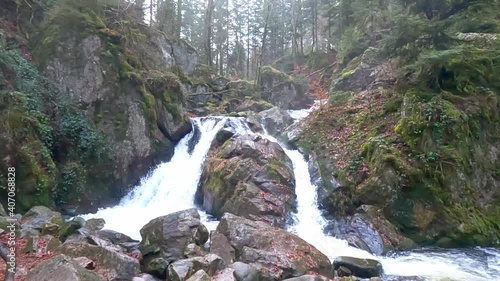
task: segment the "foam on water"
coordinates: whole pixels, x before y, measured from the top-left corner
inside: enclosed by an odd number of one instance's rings
[[[312,185],[307,163],[298,151],[288,149],[282,145],[285,152],[292,161],[296,182],[296,191],[298,203],[298,212],[294,215],[296,224],[289,226],[288,230],[315,246],[332,260],[340,255],[376,259],[383,264],[385,274],[397,276],[416,276],[425,277],[430,280],[441,280],[445,278],[468,281],[500,280],[500,251],[496,249],[488,249],[480,248],[459,250],[421,249],[416,251],[399,253],[388,257],[376,257],[365,251],[349,246],[347,242],[324,234],[323,229],[327,222],[321,215],[316,203],[316,187]],[[115,207],[103,209],[95,214],[84,215],[84,218],[105,218],[106,228],[124,233],[136,239],[140,239],[139,229],[154,218],[181,210],[195,207],[194,198],[202,170],[203,165],[211,143],[217,132],[225,126],[232,127],[238,134],[253,134],[242,118],[226,117],[193,118],[194,131],[180,141],[171,160],[158,166],[130,193]],[[205,225],[211,230],[215,229],[218,222],[214,220],[201,209],[200,214]],[[296,119],[304,118],[311,111],[291,111],[292,116]],[[263,137],[279,143],[274,137],[264,132]],[[192,141],[197,141],[191,152],[190,147]]]

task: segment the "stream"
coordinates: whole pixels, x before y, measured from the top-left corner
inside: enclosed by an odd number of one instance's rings
[[[338,256],[348,256],[377,259],[381,262],[384,268],[384,280],[396,279],[401,276],[416,276],[429,280],[448,280],[473,281],[500,280],[500,250],[491,248],[448,249],[430,248],[422,248],[412,251],[394,253],[387,256],[375,256],[365,251],[349,246],[347,241],[323,234],[323,229],[327,224],[316,204],[316,187],[312,184],[307,163],[301,153],[296,150],[291,150],[282,145],[285,152],[293,162],[293,171],[295,175],[298,212],[294,214],[296,223],[287,227],[287,231],[297,235],[317,248],[332,260]],[[202,171],[203,165],[211,143],[218,131],[224,127],[231,127],[239,134],[254,134],[247,126],[244,118],[230,117],[204,117],[192,119],[194,130],[177,144],[173,158],[168,162],[160,164],[141,180],[139,184],[114,207],[99,210],[96,214],[83,215],[84,219],[95,218],[103,218],[106,222],[105,228],[117,231],[128,235],[135,239],[141,240],[139,230],[152,219],[174,212],[194,207],[198,208],[202,220],[209,230],[214,230],[219,222],[199,208],[193,201]],[[294,120],[305,117],[310,111],[289,111]],[[280,143],[265,131],[262,136],[272,141]],[[414,278],[404,280],[416,280]]]

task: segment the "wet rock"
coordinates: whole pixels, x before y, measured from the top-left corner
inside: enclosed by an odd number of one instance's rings
[[[384,248],[384,242],[381,236],[373,224],[371,223],[360,214],[355,214],[355,215],[342,219],[338,219],[333,228],[336,230],[330,233],[335,236],[348,241],[349,245],[369,252],[376,255],[381,255],[391,249]]]
[[[236,135],[224,143],[221,148],[217,148],[209,152],[209,157],[204,167],[199,188],[196,196],[207,212],[217,217],[221,217],[224,211],[256,220],[262,220],[274,225],[283,227],[296,206],[295,181],[291,161],[280,146],[275,143],[256,135]]]
[[[333,265],[335,270],[339,270],[340,267],[345,267],[340,271],[347,274],[349,271],[355,276],[363,278],[368,278],[380,276],[382,274],[383,270],[381,263],[375,260],[369,259],[362,259],[351,257],[341,256],[334,259]]]
[[[337,171],[334,163],[332,159],[313,151],[309,154],[308,165],[309,171],[311,175],[311,181],[318,187],[317,192],[318,195],[317,200],[318,206],[323,210],[329,211],[335,208],[334,207],[330,199],[330,195],[333,191],[339,187],[339,185],[335,178]]]
[[[227,266],[235,271],[233,273],[237,281],[258,281],[259,279],[259,272],[254,266],[244,263],[240,262],[236,262]]]
[[[394,250],[410,250],[416,248],[417,244],[412,240],[402,235],[400,231],[391,223],[384,217],[376,206],[366,205],[362,205],[357,211],[361,218],[370,223],[377,231],[382,239],[383,245],[383,255],[389,251]]]
[[[210,281],[211,279],[204,270],[199,270],[188,279],[186,280],[189,281]]]
[[[61,253],[75,258],[84,257],[94,260],[99,268],[106,270],[108,279],[123,279],[130,280],[140,272],[140,266],[139,261],[125,254],[113,251],[103,247],[91,245],[83,242],[65,242],[60,249]]]
[[[42,262],[29,271],[27,278],[28,281],[104,281],[104,279],[93,272],[82,267],[76,261],[69,257],[64,255],[58,255],[50,259]]]
[[[144,258],[143,262],[146,268],[155,272],[146,271],[161,277],[161,271],[165,270],[169,263],[184,258],[184,254],[188,245],[194,243],[198,245],[203,245],[208,239],[209,233],[205,226],[201,224],[199,215],[196,209],[193,208],[157,218],[151,221],[140,230],[142,238],[140,249]]]
[[[283,110],[278,107],[274,107],[263,111],[258,114],[260,116],[263,123],[269,134],[276,137],[281,137],[286,128],[291,125],[294,121],[292,117],[284,110]]]
[[[232,128],[228,127],[230,128],[224,128],[222,129],[218,132],[217,133],[213,141],[212,142],[211,147],[214,148],[222,146],[224,143],[236,134],[236,131]]]
[[[246,121],[250,129],[255,133],[262,133],[263,131],[261,120],[262,119],[260,115],[256,114],[251,114],[247,117]]]
[[[349,268],[342,266],[340,266],[337,270],[336,268],[337,275],[340,277],[347,277],[353,275],[351,270]]]
[[[269,226],[266,222],[254,221],[226,213],[222,218],[217,228],[216,232],[222,234],[227,237],[230,244],[236,251],[236,260],[249,264],[255,267],[261,274],[260,280],[264,281],[271,280],[279,280],[303,275],[309,272],[315,272],[327,276],[332,276],[332,267],[327,257],[311,245],[300,238],[283,230]]]

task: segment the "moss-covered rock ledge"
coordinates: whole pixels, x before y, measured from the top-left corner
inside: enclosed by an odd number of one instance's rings
[[[318,166],[321,174],[333,174],[339,179],[340,187],[333,186],[327,179],[322,182],[329,194],[320,204],[329,212],[338,217],[360,213],[365,209],[374,210],[372,217],[379,226],[382,220],[405,236],[422,245],[432,244],[445,247],[481,245],[485,246],[500,245],[500,164],[498,157],[500,142],[500,105],[499,101],[500,53],[499,44],[478,45],[463,42],[458,46],[450,43],[449,49],[423,52],[413,64],[404,64],[395,60],[377,59],[377,50],[369,49],[361,57],[353,59],[346,69],[339,69],[332,85],[330,103],[311,115],[304,124],[298,144],[315,155],[321,155]],[[359,79],[358,73],[371,72],[370,79]],[[392,71],[376,71],[382,68]]]
[[[192,129],[184,108],[184,86],[174,71],[191,71],[197,59],[197,53],[181,41],[172,43],[163,35],[132,19],[139,17],[138,10],[132,8],[121,14],[119,19],[109,16],[106,5],[91,5],[83,1],[60,1],[57,7],[51,7],[49,2],[43,4],[26,1],[11,5],[19,7],[12,12],[21,15],[32,13],[37,20],[18,20],[20,33],[14,34],[12,29],[1,29],[0,68],[0,109],[7,118],[2,120],[0,157],[5,160],[1,165],[17,167],[18,175],[18,211],[26,210],[34,205],[57,206],[69,212],[87,212],[116,201],[154,165],[172,156],[174,144]],[[177,46],[189,61],[171,60]],[[5,14],[3,23],[9,22],[15,26],[17,14]],[[26,57],[34,61],[38,69],[21,55],[21,48]],[[1,186],[6,186],[5,177],[2,176]]]

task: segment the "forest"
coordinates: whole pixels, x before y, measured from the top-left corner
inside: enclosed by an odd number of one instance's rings
[[[500,0],[0,0],[0,227],[0,280],[44,281],[48,280],[85,281],[123,280],[254,281],[361,280],[495,280],[500,278],[500,160]],[[16,252],[17,267],[8,264],[10,252]],[[13,239],[18,248],[9,251]]]

